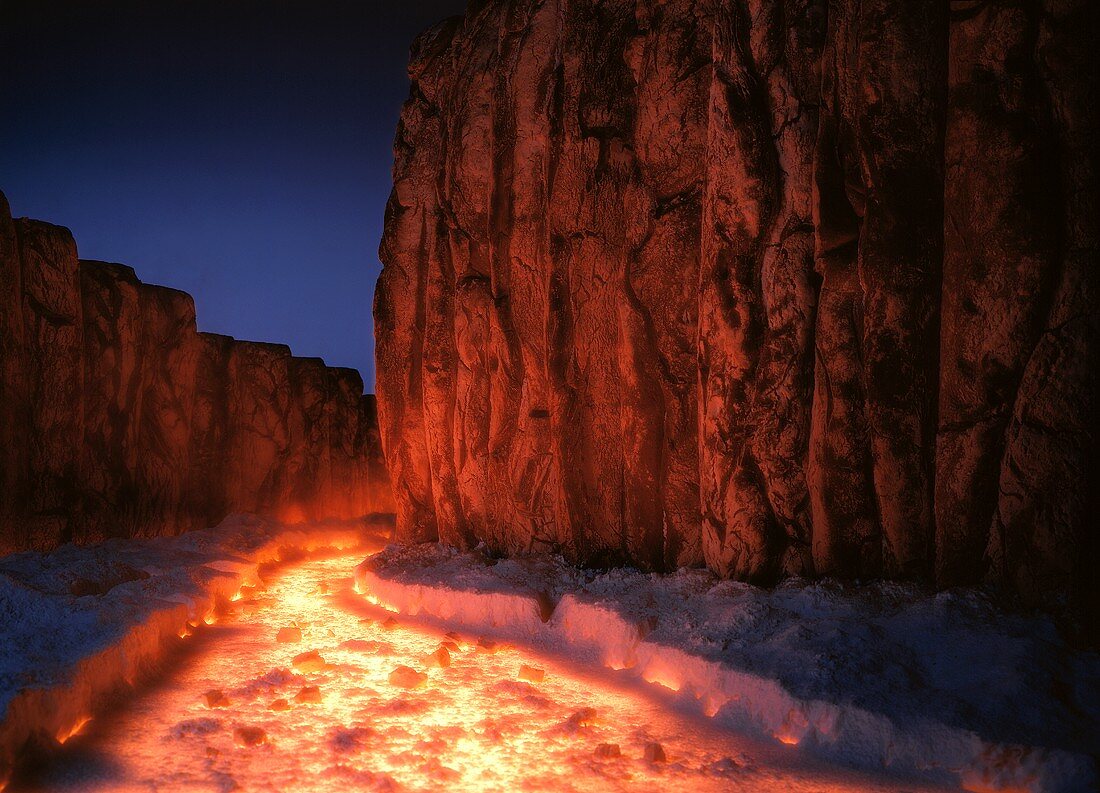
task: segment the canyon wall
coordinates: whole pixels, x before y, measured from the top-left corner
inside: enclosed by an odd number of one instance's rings
[[[1033,601],[1096,597],[1097,416],[1098,330],[1096,59],[1097,5],[1086,0],[963,0],[935,3],[845,0],[487,0],[421,34],[411,49],[411,93],[401,115],[375,304],[380,429],[396,497],[398,537],[467,546],[481,542],[500,555],[554,550],[581,564],[631,564],[650,571],[704,564],[722,576],[769,584],[785,574],[931,581],[942,587],[994,580]]]
[[[93,542],[107,538],[163,535],[215,524],[231,512],[265,513],[293,522],[394,511],[377,428],[374,395],[365,394],[357,371],[327,367],[321,359],[295,358],[286,346],[243,341],[196,331],[194,301],[184,292],[142,283],[129,266],[82,260],[67,229],[32,220],[12,219],[6,199],[0,193],[0,553],[24,549],[46,550],[64,542]]]

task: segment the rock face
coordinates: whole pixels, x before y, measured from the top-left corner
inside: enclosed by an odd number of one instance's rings
[[[66,541],[91,542],[107,538],[175,534],[190,528],[215,525],[230,512],[267,513],[288,521],[347,518],[394,511],[381,451],[373,396],[365,395],[358,372],[327,367],[318,359],[294,359],[286,346],[239,341],[196,331],[194,301],[182,291],[143,284],[129,266],[80,260],[68,230],[31,220],[12,220],[6,200],[0,194],[0,553],[20,549],[47,549]]]
[[[704,563],[722,576],[767,583],[786,573],[927,580],[946,586],[994,579],[1033,600],[1096,596],[1086,572],[1096,561],[1097,253],[1095,65],[1089,42],[1097,31],[1097,6],[1086,1],[910,3],[883,0],[487,0],[425,32],[413,45],[409,73],[413,87],[400,119],[375,308],[379,426],[396,497],[398,536],[465,546],[481,542],[502,555],[556,549],[575,562],[659,570]]]

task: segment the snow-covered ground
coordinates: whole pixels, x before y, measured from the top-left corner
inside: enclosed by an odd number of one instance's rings
[[[108,695],[138,683],[172,645],[201,622],[214,622],[218,608],[256,580],[259,567],[299,553],[325,548],[381,548],[389,527],[347,522],[298,529],[251,516],[234,516],[216,528],[190,532],[179,537],[138,540],[114,540],[90,547],[65,546],[49,554],[21,553],[0,558],[0,790],[4,785],[18,756],[30,745],[61,743],[80,731]]]
[[[601,574],[576,571],[554,557],[496,561],[431,545],[391,548],[364,561],[356,573],[356,589],[374,604],[429,623],[523,643],[584,663],[595,663],[676,691],[681,700],[734,729],[798,748],[790,749],[869,769],[887,769],[974,791],[1095,791],[1098,787],[1096,758],[1100,753],[1100,659],[1095,652],[1072,651],[1045,617],[1000,612],[980,591],[932,593],[894,583],[856,587],[830,582],[791,582],[771,591],[713,578],[700,570],[659,577],[621,569]]]
[[[18,779],[18,793],[141,793],[148,791],[238,791],[282,793],[345,793],[350,790],[469,792],[498,791],[724,793],[945,793],[944,787],[914,783],[888,774],[855,771],[746,736],[678,706],[669,694],[603,669],[563,661],[533,649],[437,629],[391,615],[352,593],[352,573],[362,554],[303,560],[266,577],[264,586],[233,604],[232,613],[185,643],[190,649],[155,686],[141,689],[124,705],[95,720],[45,767]]]
[[[77,736],[39,781],[43,790],[231,789],[344,789],[348,784],[380,788],[449,789],[926,790],[948,786],[977,791],[1096,791],[1096,759],[1100,752],[1100,658],[1066,646],[1048,619],[1001,612],[978,591],[932,594],[906,586],[792,582],[769,592],[687,570],[671,576],[578,571],[551,557],[499,561],[434,546],[389,547],[355,567],[363,555],[383,548],[388,527],[339,524],[297,529],[255,518],[235,518],[218,527],[173,538],[126,541],[0,558],[0,788],[26,742],[55,746]],[[189,663],[172,662],[162,684],[150,692],[141,682],[192,630],[203,634]],[[344,549],[341,556],[287,565],[266,591],[260,566],[321,548]],[[292,658],[311,649],[324,658],[295,665]],[[99,719],[107,700],[131,703]],[[208,702],[213,687],[223,690],[225,702]]]

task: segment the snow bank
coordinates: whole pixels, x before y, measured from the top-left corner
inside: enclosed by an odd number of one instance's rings
[[[1069,649],[1046,618],[1001,612],[979,591],[932,593],[895,583],[856,587],[830,582],[792,582],[771,591],[717,579],[699,570],[658,577],[627,570],[584,574],[550,558],[496,561],[435,546],[393,547],[365,561],[356,571],[357,592],[391,610],[494,637],[523,641],[604,665],[680,693],[683,700],[730,727],[772,739],[830,759],[865,768],[884,768],[977,791],[1089,791],[1097,789],[1096,755],[1100,754],[1100,657]]]
[[[202,621],[214,619],[219,605],[230,601],[243,586],[259,583],[259,567],[316,550],[379,547],[388,528],[349,521],[294,528],[252,516],[233,516],[216,528],[145,540],[113,540],[94,546],[64,546],[49,554],[21,553],[0,558],[0,790],[25,750],[64,743],[90,719],[107,695],[137,682],[181,636]]]

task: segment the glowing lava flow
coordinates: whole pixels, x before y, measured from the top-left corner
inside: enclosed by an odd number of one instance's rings
[[[526,650],[455,635],[441,635],[405,622],[351,592],[351,575],[357,556],[305,562],[234,604],[237,613],[183,641],[200,643],[167,682],[147,691],[123,710],[95,720],[32,785],[33,789],[57,791],[218,790],[272,791],[423,790],[737,790],[770,791],[881,790],[895,788],[893,782],[807,763],[795,749],[749,741],[675,709],[671,694],[655,695],[602,670],[591,675]]]

